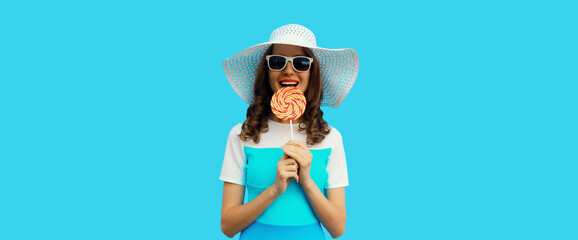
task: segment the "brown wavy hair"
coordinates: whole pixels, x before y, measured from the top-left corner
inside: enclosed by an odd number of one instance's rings
[[[269,131],[267,121],[270,114],[272,114],[270,103],[272,97],[274,93],[269,84],[269,79],[268,68],[266,64],[265,56],[271,54],[274,45],[271,45],[262,57],[257,70],[256,78],[254,82],[254,94],[253,103],[248,107],[245,121],[242,126],[242,130],[239,136],[243,141],[253,140],[256,144],[260,142],[260,133]],[[308,57],[314,58],[310,71],[309,82],[308,86],[304,94],[306,98],[306,109],[301,117],[304,121],[299,124],[299,132],[305,131],[307,135],[306,144],[310,147],[324,140],[326,135],[330,133],[330,127],[323,118],[323,112],[320,107],[323,96],[321,89],[321,76],[318,62],[311,50],[307,48],[303,48]]]

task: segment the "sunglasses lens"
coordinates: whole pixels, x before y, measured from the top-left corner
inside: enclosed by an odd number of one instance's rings
[[[273,70],[282,70],[285,65],[285,61],[286,61],[284,57],[278,56],[271,56],[269,59],[269,67]]]
[[[292,63],[294,67],[297,71],[308,71],[311,65],[311,63],[309,59],[302,57],[298,57],[293,60]]]

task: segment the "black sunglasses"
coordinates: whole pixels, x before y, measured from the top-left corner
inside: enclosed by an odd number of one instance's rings
[[[288,57],[280,55],[267,55],[266,58],[268,65],[269,69],[273,71],[279,71],[283,70],[286,66],[288,61],[292,62],[293,69],[298,72],[306,72],[310,70],[311,65],[313,61],[313,58],[302,56]]]

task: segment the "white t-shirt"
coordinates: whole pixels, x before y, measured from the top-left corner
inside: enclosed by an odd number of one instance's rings
[[[243,141],[239,138],[242,128],[242,124],[238,124],[230,131],[226,147],[224,159],[220,176],[220,180],[241,185],[246,185],[246,156],[244,152],[244,147],[255,148],[279,148],[291,139],[290,124],[286,124],[268,120],[268,125],[269,131],[261,133],[261,138],[259,143],[255,144],[253,140]],[[345,154],[341,134],[332,126],[330,132],[323,141],[310,147],[309,150],[322,149],[331,149],[326,169],[327,173],[327,181],[323,188],[336,188],[349,186]],[[293,123],[293,127],[294,139],[305,144],[307,136],[305,132],[301,133],[298,129],[298,124]]]

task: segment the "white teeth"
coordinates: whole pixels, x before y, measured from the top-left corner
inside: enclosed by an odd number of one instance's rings
[[[295,86],[299,84],[296,82],[281,82],[280,84],[283,86]]]

